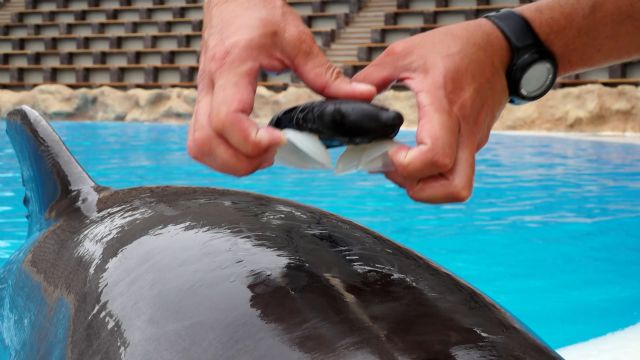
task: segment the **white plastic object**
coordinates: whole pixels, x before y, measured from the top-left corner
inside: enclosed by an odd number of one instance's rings
[[[333,167],[328,151],[316,134],[290,129],[282,129],[283,133],[287,139],[286,143],[279,148],[276,154],[276,163],[287,166],[304,169],[328,169]],[[369,172],[384,172],[393,170],[393,166],[388,156],[388,150],[399,144],[391,140],[381,140],[369,144],[348,146],[336,163],[335,174],[344,174],[361,170]]]
[[[337,162],[335,170],[336,174],[344,174],[355,171],[362,170],[369,172],[382,172],[391,171],[394,169],[388,154],[389,150],[399,144],[391,140],[381,140],[369,144],[348,146],[346,150],[340,157]]]
[[[312,133],[299,131],[292,129],[283,129],[282,131],[288,141],[279,148],[276,154],[276,163],[292,167],[306,169],[325,169],[332,168],[332,163],[326,148],[322,143],[317,135]]]

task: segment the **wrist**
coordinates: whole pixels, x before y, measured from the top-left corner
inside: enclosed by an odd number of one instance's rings
[[[476,19],[477,23],[478,29],[483,35],[488,55],[492,61],[494,68],[498,70],[501,76],[504,76],[509,66],[511,59],[511,49],[506,39],[497,27],[486,18]]]
[[[490,21],[501,33],[508,44],[511,54],[506,75],[509,91],[509,101],[514,104],[522,104],[539,99],[551,89],[557,76],[557,63],[553,54],[540,39],[535,30],[527,20],[519,13],[510,9],[505,9],[485,15],[484,18]]]

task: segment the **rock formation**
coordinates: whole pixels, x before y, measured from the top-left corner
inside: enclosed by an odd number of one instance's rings
[[[42,85],[31,90],[18,92],[0,89],[0,116],[5,116],[7,112],[19,105],[26,104],[56,120],[96,120],[162,122],[185,122],[190,120],[196,98],[196,90],[179,88],[150,90],[136,89],[125,91],[107,87],[74,90],[62,85]],[[500,130],[573,131],[580,132],[640,132],[640,87],[626,86],[611,88],[598,85],[588,85],[554,90],[537,102],[521,106],[507,106],[494,128]],[[277,111],[308,101],[320,99],[318,95],[303,87],[292,87],[282,92],[274,92],[262,87],[257,89],[252,117],[264,125]],[[417,117],[415,100],[411,92],[390,90],[377,97],[374,102],[403,112],[406,127],[416,127]]]
[[[621,86],[614,88],[596,85],[585,86],[555,90],[536,102],[520,106],[508,106],[501,116],[494,129],[499,130],[529,130],[552,131],[601,132],[640,132],[640,87],[628,86]]]

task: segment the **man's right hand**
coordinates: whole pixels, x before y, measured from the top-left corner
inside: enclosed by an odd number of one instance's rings
[[[204,6],[204,25],[198,77],[198,94],[189,133],[188,150],[192,157],[216,170],[238,176],[247,175],[272,164],[277,149],[285,140],[280,131],[269,127],[260,128],[248,117],[252,112],[259,70],[278,71],[290,69],[314,91],[328,98],[344,98],[369,101],[376,95],[376,88],[371,85],[352,82],[330,63],[318,47],[310,30],[306,27],[297,13],[282,0],[207,0]]]

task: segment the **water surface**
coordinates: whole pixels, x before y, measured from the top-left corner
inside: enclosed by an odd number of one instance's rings
[[[336,176],[327,171],[301,171],[277,167],[240,179],[213,172],[189,159],[184,150],[187,126],[148,124],[56,122],[55,126],[74,154],[97,182],[117,188],[163,184],[209,186],[246,190],[291,199],[339,214],[373,229],[419,252],[460,276],[507,308],[554,348],[586,340],[640,322],[640,145],[533,136],[494,135],[490,143],[479,155],[475,193],[466,204],[432,206],[413,202],[403,192],[380,175],[356,174]],[[7,138],[3,133],[0,140],[0,265],[22,244],[26,232],[19,167]],[[401,141],[411,143],[415,133],[407,131],[398,135]]]

